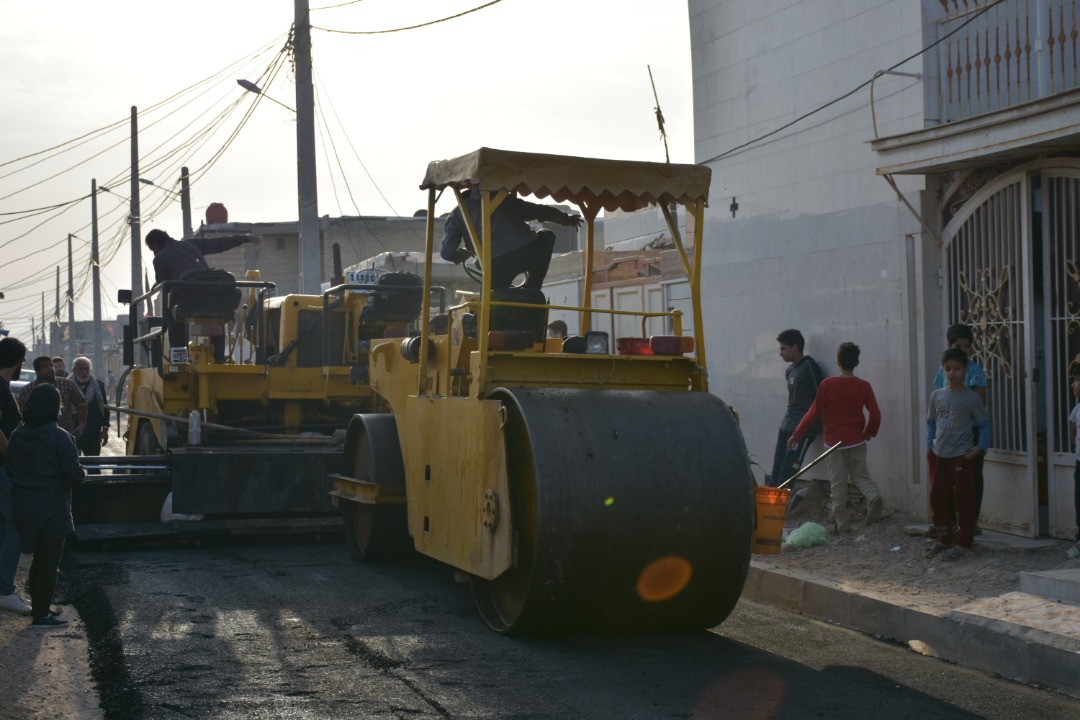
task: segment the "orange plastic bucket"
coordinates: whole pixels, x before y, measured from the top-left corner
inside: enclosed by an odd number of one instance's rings
[[[757,486],[755,490],[756,514],[756,525],[752,545],[752,552],[764,554],[780,554],[781,548],[786,511],[789,498],[789,490],[762,486]]]

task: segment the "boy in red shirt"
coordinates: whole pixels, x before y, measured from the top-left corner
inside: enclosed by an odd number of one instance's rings
[[[867,441],[876,435],[880,427],[881,415],[870,383],[854,376],[853,372],[859,363],[860,349],[855,343],[845,342],[839,346],[837,353],[838,376],[824,379],[818,389],[814,402],[793,433],[789,444],[796,445],[819,416],[823,417],[825,444],[831,446],[841,442],[841,447],[829,457],[830,492],[837,532],[850,531],[854,525],[851,510],[848,506],[848,483],[853,481],[867,502],[866,526],[881,519],[884,506],[877,486],[870,478],[867,463]]]

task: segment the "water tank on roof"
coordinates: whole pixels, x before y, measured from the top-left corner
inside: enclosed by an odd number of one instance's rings
[[[222,203],[214,202],[207,207],[206,214],[206,224],[223,224],[228,223],[228,213],[227,209]]]

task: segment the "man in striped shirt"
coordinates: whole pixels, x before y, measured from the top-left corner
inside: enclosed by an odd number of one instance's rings
[[[24,407],[34,388],[43,384],[51,384],[56,386],[60,394],[62,406],[58,425],[76,438],[80,437],[86,426],[87,418],[87,404],[83,396],[68,378],[56,377],[52,358],[48,356],[39,356],[32,362],[37,378],[22,388],[18,398],[20,410]]]

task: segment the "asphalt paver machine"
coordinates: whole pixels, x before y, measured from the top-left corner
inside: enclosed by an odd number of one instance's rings
[[[131,304],[132,315],[125,343],[125,371],[114,407],[125,425],[126,453],[123,457],[84,458],[92,473],[72,498],[79,541],[102,541],[132,537],[202,537],[221,534],[342,531],[341,512],[331,503],[329,475],[340,467],[346,427],[353,415],[378,411],[381,401],[368,384],[368,355],[372,340],[415,335],[423,302],[420,276],[409,273],[384,273],[366,283],[338,284],[320,295],[276,294],[274,286],[253,270],[242,279],[214,270],[162,283],[137,299],[124,292],[121,299]],[[188,340],[170,348],[167,313],[184,328]]]

